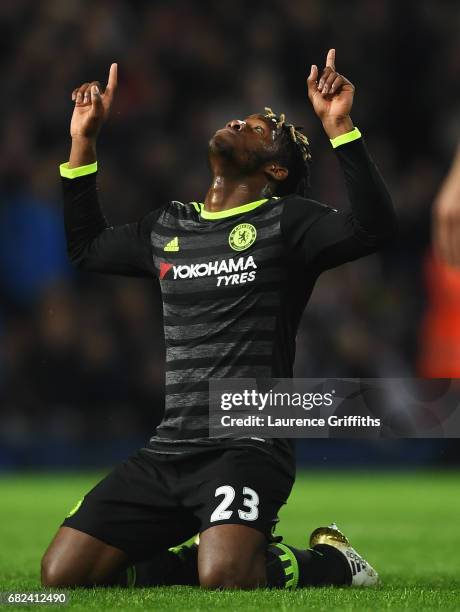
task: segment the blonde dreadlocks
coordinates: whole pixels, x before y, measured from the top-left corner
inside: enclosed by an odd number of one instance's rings
[[[285,114],[276,115],[270,107],[265,107],[265,112],[264,117],[270,120],[273,124],[277,134],[279,142],[278,155],[280,161],[285,164],[289,171],[289,177],[278,186],[278,195],[285,195],[289,193],[297,193],[306,197],[309,188],[310,164],[312,158],[308,139],[304,134],[299,131],[303,128],[286,123]]]

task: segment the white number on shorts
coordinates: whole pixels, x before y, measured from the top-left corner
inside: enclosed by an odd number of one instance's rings
[[[235,496],[235,490],[230,485],[224,485],[217,488],[215,493],[215,497],[222,495],[224,495],[224,499],[218,505],[211,515],[210,520],[212,522],[229,519],[234,512],[228,509],[234,500]],[[258,516],[258,512],[259,496],[254,490],[248,487],[243,487],[243,493],[244,497],[243,504],[249,511],[238,510],[238,514],[241,519],[251,521],[257,520]]]
[[[248,512],[238,509],[238,514],[240,518],[244,520],[251,521],[257,520],[258,516],[258,511],[259,497],[257,493],[252,489],[248,487],[243,487],[243,495],[248,496],[243,499],[243,505],[250,510]]]
[[[227,509],[231,504],[235,497],[235,491],[232,487],[228,485],[224,485],[217,488],[215,493],[215,497],[218,497],[220,495],[224,495],[224,499],[222,500],[213,512],[210,518],[210,522],[213,522],[227,519],[231,517],[233,513],[233,511]]]

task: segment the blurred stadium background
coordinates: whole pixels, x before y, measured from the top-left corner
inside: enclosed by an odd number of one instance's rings
[[[104,83],[111,61],[119,62],[120,84],[112,118],[99,139],[101,197],[110,223],[129,222],[169,199],[202,200],[207,186],[206,145],[211,133],[229,119],[260,111],[266,104],[304,127],[313,148],[313,196],[341,208],[346,203],[340,170],[307,100],[305,81],[311,63],[322,65],[328,47],[337,48],[337,66],[357,87],[353,118],[364,134],[393,195],[400,221],[400,238],[384,252],[322,275],[304,318],[298,344],[296,375],[356,377],[460,376],[460,282],[457,272],[442,269],[430,257],[430,209],[460,135],[458,30],[460,23],[460,4],[430,0],[341,0],[186,1],[57,0],[0,2],[1,87],[0,194],[0,470],[109,467],[146,441],[161,416],[163,373],[161,309],[157,290],[153,282],[76,273],[66,260],[57,165],[68,158],[72,89],[81,82],[97,79]],[[450,440],[374,441],[312,440],[298,443],[300,465],[330,468],[341,466],[459,466],[459,444]]]

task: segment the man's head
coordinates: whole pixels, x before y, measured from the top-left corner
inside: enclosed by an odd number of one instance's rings
[[[217,131],[209,142],[209,152],[211,163],[216,158],[225,163],[226,170],[242,176],[257,174],[265,176],[269,193],[280,196],[292,193],[306,194],[309,183],[309,168],[311,156],[307,138],[292,125],[286,123],[284,115],[277,116],[267,107],[266,114],[252,114],[244,120],[232,120],[223,128]]]

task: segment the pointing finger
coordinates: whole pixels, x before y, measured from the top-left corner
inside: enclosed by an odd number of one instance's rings
[[[116,63],[112,63],[110,68],[107,86],[106,87],[105,93],[109,93],[110,96],[114,96],[113,95],[117,87],[117,65]]]
[[[326,67],[330,67],[333,70],[335,70],[335,49],[330,49],[328,52],[326,60]]]

